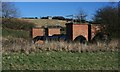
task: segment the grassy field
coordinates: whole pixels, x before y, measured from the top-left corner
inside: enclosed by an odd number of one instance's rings
[[[7,37],[20,38],[29,38],[30,36],[30,31],[18,30],[11,29],[5,28],[3,28],[2,31],[2,35],[3,37]]]
[[[3,63],[2,61],[3,65],[3,70],[117,70],[118,68],[118,52],[93,52],[95,53],[91,52],[77,53],[66,52],[62,51],[54,52],[56,51],[43,51],[45,52],[35,53],[28,54],[22,53],[3,53]]]
[[[34,27],[34,23],[32,23],[25,21],[17,19],[6,19],[8,18],[2,20],[2,37],[7,38],[11,37],[14,38],[22,38],[26,39],[30,38],[30,36],[31,28]]]
[[[52,25],[56,25],[61,24],[59,25],[65,27],[65,25],[66,21],[60,20],[55,20],[43,19],[21,19],[23,20],[34,23],[35,24],[37,25],[35,26],[41,26]]]

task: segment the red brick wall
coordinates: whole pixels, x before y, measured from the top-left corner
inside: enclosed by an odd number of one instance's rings
[[[44,29],[42,28],[32,28],[32,38],[33,38],[37,36],[43,36],[44,34]]]
[[[101,31],[102,27],[102,26],[98,24],[95,24],[91,25],[91,39],[93,39],[96,34],[97,33]]]
[[[88,24],[66,24],[66,35],[68,39],[69,40],[73,40],[77,37],[81,35],[85,37],[87,40],[88,42],[88,29]],[[44,36],[45,34],[45,29],[43,28],[33,28],[32,31],[32,38],[36,37],[37,36]],[[92,39],[96,34],[96,33],[100,31],[101,27],[100,25],[94,25],[94,24],[90,26],[92,27],[89,27],[90,30],[91,28],[91,34],[90,33],[89,36],[91,35],[91,37],[92,38],[89,38],[90,39]],[[48,36],[51,36],[55,34],[60,34],[60,28],[48,28]],[[42,43],[42,41],[38,41],[37,43]]]
[[[74,40],[77,36],[81,35],[84,36],[88,41],[88,24],[73,24],[73,35],[72,33],[73,37],[72,40]]]
[[[43,28],[32,28],[32,38],[33,38],[37,36],[44,36],[45,35],[45,31],[45,29]],[[55,34],[60,34],[60,28],[48,28],[48,31],[47,30],[46,32],[48,32],[48,37],[49,36],[51,36]],[[41,40],[40,40],[35,43],[42,44],[45,42]]]
[[[55,34],[60,34],[60,28],[48,28],[48,36],[51,36]]]
[[[96,35],[96,33],[100,32],[102,28],[102,26],[98,24],[92,24],[92,25],[88,25],[88,24],[72,24],[72,23],[68,23],[68,24],[66,24],[66,35],[68,40],[74,40],[77,36],[80,36],[80,35],[84,36],[87,39],[87,41],[91,40]],[[89,30],[88,29],[89,29]],[[89,36],[89,37],[88,37]],[[89,39],[88,39],[89,38]]]

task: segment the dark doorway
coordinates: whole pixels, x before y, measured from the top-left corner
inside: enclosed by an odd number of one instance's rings
[[[45,31],[45,36],[48,36],[49,32],[48,34],[48,28],[43,29],[45,30],[44,33]]]
[[[77,37],[73,40],[76,42],[79,42],[85,44],[86,40],[87,41],[85,37],[81,35]]]

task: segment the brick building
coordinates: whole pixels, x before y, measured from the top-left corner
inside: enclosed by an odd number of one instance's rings
[[[32,28],[32,36],[33,40],[35,37],[37,39],[38,36],[43,36],[45,34],[44,29],[39,27],[34,27],[36,28]],[[43,44],[45,42],[43,40],[39,40],[35,43]]]
[[[48,36],[51,36],[55,34],[60,34],[60,28],[48,28]]]
[[[41,36],[51,36],[56,34],[60,34],[60,28],[47,28],[35,27],[36,28],[32,28],[32,38],[35,39],[40,39],[40,35]],[[40,43],[40,44],[44,42],[44,40],[39,40],[35,43]],[[39,38],[37,38],[38,36]]]
[[[67,23],[66,26],[66,40],[71,41],[78,40],[78,37],[83,37],[85,40],[90,41],[93,39],[96,34],[97,33],[101,31],[102,27],[101,25],[97,24],[90,24],[86,23],[80,24]],[[61,28],[57,27],[59,28],[53,27],[46,28],[42,27],[44,28],[38,27],[34,28],[32,30],[32,38],[34,38],[38,36],[44,36],[48,37],[46,36],[60,35],[61,32],[60,31]],[[38,40],[40,41],[36,41],[39,43],[43,43],[45,41],[43,40]],[[38,38],[40,39],[40,37]]]
[[[32,38],[36,37],[37,36],[43,36],[45,33],[43,28],[39,27],[34,27],[36,28],[32,28]]]
[[[75,40],[75,38],[79,37],[77,36],[82,36],[83,37],[88,41],[90,41],[95,35],[99,30],[100,32],[100,27],[97,23],[97,25],[85,23],[83,24],[79,24],[67,23],[66,26],[66,34],[67,40],[71,40],[71,41]]]

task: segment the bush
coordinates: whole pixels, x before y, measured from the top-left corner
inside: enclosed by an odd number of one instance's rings
[[[6,19],[2,19],[2,26],[3,28],[7,28],[17,30],[24,30],[28,31],[32,29],[31,28],[35,26],[34,24],[23,20],[11,18],[12,19],[8,19],[4,18]]]
[[[118,5],[114,6],[106,6],[101,8],[97,10],[95,16],[94,14],[94,19],[93,17],[94,22],[99,23],[100,23],[106,26],[105,29],[106,32],[110,34],[112,38],[120,38],[120,33],[119,35],[120,27],[119,29],[120,25],[119,22],[120,22],[119,18],[120,20],[120,16],[118,16],[119,14],[120,6],[116,6]]]
[[[51,19],[54,19],[61,20],[65,20],[65,18],[61,16],[56,16]]]

